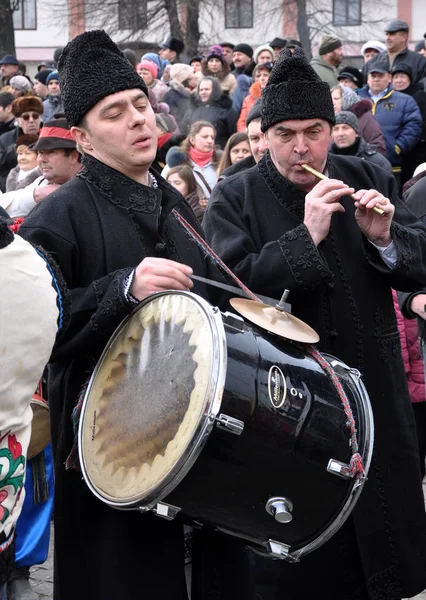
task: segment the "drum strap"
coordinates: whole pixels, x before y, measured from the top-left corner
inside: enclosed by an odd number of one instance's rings
[[[308,348],[308,352],[321,367],[331,380],[338,394],[343,406],[347,420],[346,424],[350,432],[350,440],[352,452],[350,463],[347,469],[342,469],[342,472],[346,475],[353,477],[357,476],[361,479],[365,479],[365,472],[361,456],[359,452],[356,425],[351,406],[341,383],[333,368],[315,347],[310,345]]]

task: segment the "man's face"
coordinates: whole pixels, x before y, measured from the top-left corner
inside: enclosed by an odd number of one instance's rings
[[[381,73],[372,71],[374,72],[369,73],[367,81],[369,87],[371,91],[374,95],[384,91],[389,85],[391,80],[391,75],[388,73]]]
[[[228,46],[222,46],[222,48],[224,56],[225,59],[228,64],[232,64],[233,60],[233,49]]]
[[[18,123],[22,130],[24,134],[29,134],[36,135],[39,133],[41,121],[41,115],[32,111],[23,113],[18,119]]]
[[[2,75],[2,76],[7,77],[9,77],[15,74],[18,70],[18,65],[2,64],[0,67]]]
[[[343,57],[343,49],[344,48],[340,47],[327,54],[329,55],[328,56],[329,63],[337,67],[341,64]]]
[[[140,89],[132,89],[109,95],[97,103],[86,115],[84,120],[85,126],[73,128],[77,140],[81,145],[84,151],[113,168],[138,181],[141,176],[141,171],[146,172],[155,158],[157,147],[157,136],[155,115],[146,95]]]
[[[43,84],[39,81],[38,80],[34,80],[33,88],[36,95],[43,99],[49,94],[47,86]]]
[[[54,96],[59,96],[61,93],[59,84],[58,80],[54,79],[50,80],[47,86],[49,95]]]
[[[283,49],[282,47],[273,47],[274,52],[274,56],[275,60],[277,60],[279,55]]]
[[[417,53],[422,55],[426,57],[426,43],[425,41],[425,46],[419,50],[418,51]]]
[[[251,62],[251,58],[245,54],[241,52],[234,52],[233,55],[233,62],[236,68],[244,68],[248,66]]]
[[[340,124],[334,126],[332,132],[332,138],[334,142],[338,148],[346,148],[354,144],[358,135],[355,131],[350,125],[346,124]]]
[[[322,119],[309,119],[305,120],[289,120],[278,123],[269,128],[267,132],[268,146],[271,157],[279,173],[302,191],[310,191],[316,184],[318,179],[301,168],[301,164],[307,164],[318,171],[322,172],[325,166],[331,138],[330,126],[328,122]]]
[[[75,165],[77,160],[77,153],[74,152],[67,156],[63,149],[51,149],[49,150],[39,150],[38,155],[38,162],[44,178],[51,184],[62,184],[69,180],[74,174]]]
[[[260,161],[265,153],[268,147],[268,142],[265,135],[261,130],[261,123],[259,118],[250,122],[247,128],[247,133],[249,140],[250,148],[256,163]]]
[[[11,111],[11,105],[8,106],[4,108],[0,106],[0,123],[6,123],[10,121],[13,117],[13,115]]]
[[[402,91],[406,89],[410,86],[411,82],[410,78],[406,73],[398,72],[392,76],[392,80],[393,88],[397,91]]]
[[[162,48],[164,49],[160,49],[158,55],[159,53],[160,58],[164,60],[168,60],[169,62],[173,62],[177,56],[175,51],[174,51],[169,48]]]
[[[402,51],[407,45],[408,37],[408,33],[404,31],[399,31],[395,32],[386,32],[385,35],[386,39],[385,41],[388,51],[394,53]]]
[[[364,63],[366,63],[370,61],[373,57],[379,54],[380,53],[376,50],[371,48],[369,48],[365,50],[364,55]]]

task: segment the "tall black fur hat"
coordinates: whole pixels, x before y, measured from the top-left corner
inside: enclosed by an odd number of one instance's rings
[[[105,97],[118,92],[130,89],[140,89],[148,96],[148,91],[145,83],[109,36],[102,30],[95,30],[81,34],[68,43],[61,54],[58,65],[61,94],[65,115],[70,126],[78,126],[88,111]]]
[[[308,62],[302,48],[296,47],[293,54],[289,49],[284,49],[280,54],[274,66],[262,95],[261,122],[261,128],[263,132],[275,124],[285,120],[321,118],[335,125],[335,115],[329,85],[321,80]]]

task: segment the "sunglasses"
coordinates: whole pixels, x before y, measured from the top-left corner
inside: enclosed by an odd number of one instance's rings
[[[25,121],[29,121],[30,117],[31,118],[34,120],[36,120],[40,118],[41,116],[40,114],[31,112],[33,113],[25,113],[21,115],[21,118]]]

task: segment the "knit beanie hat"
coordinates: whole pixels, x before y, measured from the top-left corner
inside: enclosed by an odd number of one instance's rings
[[[349,111],[341,111],[336,114],[336,125],[346,124],[353,128],[356,133],[359,134],[359,123],[358,119],[355,114]]]
[[[346,111],[349,107],[358,102],[360,98],[356,92],[347,86],[341,85],[342,93],[341,107],[342,111]]]
[[[79,35],[67,44],[61,54],[58,65],[59,78],[62,100],[67,121],[71,127],[79,125],[84,117],[99,101],[108,96],[125,90],[140,89],[148,96],[148,91],[145,83],[104,30],[94,30]]]
[[[321,56],[326,54],[342,46],[342,41],[338,37],[331,35],[327,35],[322,38],[319,48],[319,55]]]
[[[26,93],[32,90],[32,86],[29,80],[25,77],[21,75],[17,75],[12,77],[9,81],[9,85],[13,88],[19,91]]]
[[[222,63],[223,64],[225,60],[223,50],[221,46],[219,45],[214,45],[209,49],[207,57],[207,61],[211,59],[212,58],[218,58]]]
[[[143,60],[137,65],[136,70],[138,71],[141,69],[145,69],[149,71],[152,75],[154,79],[156,79],[158,74],[158,69],[157,65],[153,62],[149,60]]]
[[[44,85],[47,85],[47,77],[52,73],[53,69],[45,69],[35,74],[34,78]]]
[[[182,63],[176,63],[171,66],[170,71],[170,76],[171,80],[173,80],[183,84],[193,72],[193,68],[189,65]]]
[[[241,44],[238,44],[234,47],[233,52],[238,52],[242,53],[246,55],[250,58],[252,58],[254,52],[252,47],[248,44],[244,43],[239,43]]]
[[[310,65],[302,49],[296,47],[293,53],[288,49],[284,49],[280,54],[274,66],[262,95],[262,115],[261,128],[263,132],[275,124],[286,120],[299,119],[303,120],[317,118],[323,119],[334,125],[335,118],[329,85],[322,81]]]
[[[54,80],[59,81],[59,74],[57,70],[53,70],[48,76],[46,80],[46,85],[48,85],[50,81]]]
[[[248,127],[251,122],[256,119],[260,119],[261,117],[261,98],[259,98],[254,104],[248,114],[246,118],[246,127]]]
[[[44,111],[43,101],[39,97],[33,96],[24,96],[17,99],[13,101],[12,106],[12,112],[15,117],[20,117],[23,113],[32,111],[42,115]]]
[[[258,57],[260,53],[264,51],[268,51],[270,53],[271,57],[270,61],[272,62],[275,60],[275,56],[273,48],[269,45],[267,44],[263,44],[265,45],[258,46],[255,51],[253,57],[254,62],[258,63],[257,62]]]

